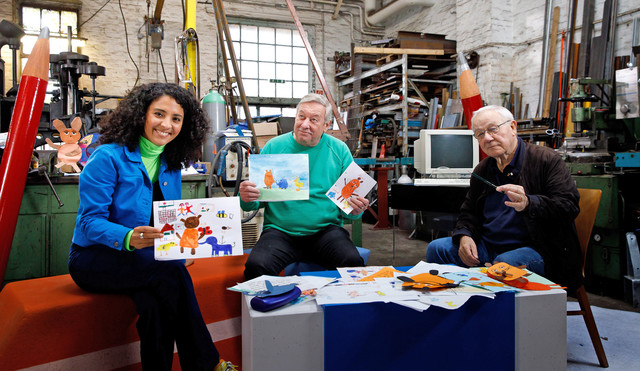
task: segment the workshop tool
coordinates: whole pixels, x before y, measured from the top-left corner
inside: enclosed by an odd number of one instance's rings
[[[0,241],[0,278],[4,279],[25,185],[41,115],[48,82],[49,62],[49,28],[43,27],[24,68],[20,82],[6,144],[0,167],[0,224],[4,232],[3,237]]]

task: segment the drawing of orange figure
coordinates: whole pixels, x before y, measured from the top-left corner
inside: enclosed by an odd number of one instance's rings
[[[353,179],[347,183],[345,178],[345,186],[342,188],[341,193],[341,197],[340,195],[337,199],[339,202],[341,198],[346,201],[348,198],[352,196],[354,192],[360,185],[361,184],[360,177]]]
[[[189,217],[186,219],[180,219],[181,222],[183,222],[186,228],[182,236],[176,232],[177,237],[180,238],[180,252],[184,254],[184,248],[191,248],[191,254],[194,255],[195,254],[195,250],[199,245],[198,240],[204,236],[204,231],[200,234],[197,229],[199,224],[199,220],[202,215]]]
[[[303,184],[299,179],[299,177],[297,177],[294,179],[294,183],[296,187],[296,191],[299,191],[300,189],[303,185]]]
[[[53,123],[54,127],[58,130],[60,138],[64,144],[60,145],[55,144],[48,138],[45,139],[50,146],[57,150],[58,163],[54,167],[59,168],[65,165],[69,165],[73,168],[75,172],[80,173],[81,169],[77,166],[77,162],[82,158],[82,149],[77,143],[81,138],[80,129],[82,125],[82,121],[78,116],[71,121],[71,128],[66,128],[65,124],[60,120],[56,119]]]
[[[271,189],[271,187],[275,182],[271,170],[266,170],[265,172],[264,181],[266,188],[267,189]]]

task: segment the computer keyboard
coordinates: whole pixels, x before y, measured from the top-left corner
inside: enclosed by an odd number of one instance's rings
[[[414,181],[414,185],[419,186],[449,186],[466,187],[470,187],[470,178],[416,178]]]

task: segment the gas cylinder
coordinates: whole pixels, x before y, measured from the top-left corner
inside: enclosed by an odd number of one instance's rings
[[[210,120],[209,127],[210,131],[204,144],[203,153],[203,161],[208,162],[212,162],[215,156],[217,132],[225,130],[227,126],[225,108],[225,102],[221,94],[220,94],[214,89],[210,89],[207,95],[204,96],[202,100],[202,105],[203,109],[207,114]]]

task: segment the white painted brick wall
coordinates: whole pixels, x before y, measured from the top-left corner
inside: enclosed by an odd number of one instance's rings
[[[467,52],[475,49],[480,55],[480,67],[474,72],[484,100],[490,104],[501,104],[500,92],[509,92],[510,81],[522,89],[524,104],[528,103],[530,112],[535,112],[538,100],[544,19],[544,0],[443,0],[428,8],[407,9],[386,21],[384,35],[395,36],[398,30],[444,34],[447,38],[456,40],[459,50]],[[117,2],[110,2],[100,13],[81,27],[81,35],[89,40],[81,52],[106,69],[106,76],[97,78],[96,88],[101,94],[121,95],[133,87],[137,72],[127,53],[122,18]],[[335,20],[330,19],[335,6],[309,2],[295,1],[302,23],[313,29],[315,37],[314,52],[333,95],[338,100],[332,62],[325,60],[337,51],[350,51],[352,33],[358,46],[361,39],[375,39],[383,37],[364,35],[351,29],[351,17],[342,14]],[[137,39],[137,33],[147,12],[145,0],[121,0],[126,18],[130,50],[139,70],[141,83],[164,80],[157,55],[150,54],[148,72],[145,54],[145,38]],[[197,4],[197,30],[200,41],[201,73],[201,93],[205,94],[210,85],[209,80],[215,78],[217,41],[215,22],[211,4]],[[259,20],[293,22],[285,2],[280,0],[223,1],[227,17],[248,17]],[[182,30],[182,7],[179,1],[165,2],[162,14],[165,24],[165,37],[161,50],[168,81],[174,80],[174,39]],[[618,14],[629,13],[618,18],[616,45],[616,55],[630,55],[632,20],[640,15],[636,0],[618,0]],[[104,2],[83,0],[80,23],[88,19]],[[554,1],[561,9],[559,30],[567,29],[567,1]],[[12,0],[0,0],[0,17],[11,20]],[[11,52],[6,46],[1,52],[6,64],[7,87],[11,82]],[[359,11],[355,8],[344,3],[341,10],[354,14],[353,21],[360,28]],[[604,0],[596,0],[595,21],[601,20]],[[91,80],[83,76],[80,87],[91,88]],[[556,72],[560,66],[559,43],[554,64]],[[582,10],[578,9],[576,20],[577,27],[582,23]],[[594,35],[599,35],[601,23],[596,22]],[[573,39],[579,42],[581,32],[577,30]],[[313,11],[305,10],[313,6]]]

